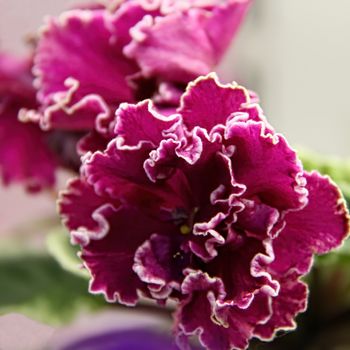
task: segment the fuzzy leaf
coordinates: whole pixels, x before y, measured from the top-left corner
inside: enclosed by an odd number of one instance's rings
[[[53,257],[60,265],[64,269],[76,275],[84,278],[89,279],[89,275],[87,271],[82,268],[82,261],[77,257],[78,252],[78,248],[72,245],[69,240],[69,236],[63,228],[58,228],[49,233],[46,240],[48,251]]]
[[[0,265],[1,286],[0,293],[0,314],[17,312],[25,315],[40,322],[47,323],[53,325],[59,325],[70,321],[80,313],[92,311],[102,307],[106,304],[99,297],[93,296],[88,294],[88,285],[87,281],[63,270],[51,257],[31,255],[17,255],[12,257],[0,258]]]
[[[341,189],[348,203],[350,202],[350,160],[339,157],[331,156],[325,156],[315,152],[301,148],[298,151],[298,155],[302,162],[305,170],[309,171],[316,170],[320,172],[321,174],[330,176],[332,180],[336,182]]]

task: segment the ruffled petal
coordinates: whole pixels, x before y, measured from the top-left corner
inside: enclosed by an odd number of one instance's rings
[[[219,61],[236,33],[249,5],[250,1],[241,1],[231,0],[224,3],[218,1],[204,2],[186,2],[176,3],[167,1],[155,2],[155,9],[158,5],[165,16],[152,18],[151,16],[147,16],[134,27],[131,32],[133,40],[124,50],[125,54],[136,61],[141,68],[141,72],[145,77],[158,76],[170,80],[185,83],[198,76],[208,74]]]
[[[86,267],[91,273],[90,292],[95,293],[103,293],[108,301],[117,301],[129,305],[135,304],[138,299],[138,290],[142,290],[147,294],[146,286],[133,270],[134,256],[137,249],[152,233],[169,231],[169,223],[160,221],[135,208],[122,207],[118,201],[108,202],[103,198],[96,195],[92,187],[77,178],[76,180],[71,181],[67,191],[62,194],[59,203],[60,212],[64,223],[70,229],[73,243],[80,244],[82,248],[81,257]]]
[[[204,128],[209,132],[213,127],[219,124],[225,124],[228,118],[234,113],[240,112],[243,114],[242,109],[250,100],[248,91],[242,87],[230,84],[224,85],[220,84],[215,72],[205,77],[200,77],[189,85],[185,94],[182,96],[181,105],[178,111],[183,117],[184,123],[188,128],[192,129],[197,126]]]
[[[69,181],[66,190],[61,192],[58,202],[58,208],[63,222],[68,229],[76,232],[72,237],[74,242],[84,245],[88,244],[91,238],[103,237],[106,233],[107,228],[105,222],[97,212],[98,208],[102,207],[106,202],[106,198],[96,195],[92,187],[88,185],[85,181],[79,178],[76,178]]]
[[[119,188],[121,183],[147,184],[149,181],[143,169],[143,162],[147,159],[150,149],[145,144],[137,150],[124,150],[122,151],[117,149],[116,140],[112,140],[109,144],[106,150],[103,152],[98,151],[92,154],[87,154],[84,159],[82,170],[87,178],[87,181],[93,185],[96,191],[100,195],[104,193],[113,197],[119,195]]]
[[[128,85],[125,77],[136,72],[136,66],[122,54],[118,37],[118,33],[113,33],[113,18],[108,12],[101,10],[73,10],[62,14],[59,18],[49,20],[42,33],[37,50],[35,61],[35,73],[38,77],[37,82],[39,88],[38,99],[45,107],[53,105],[56,113],[63,112],[67,114],[68,121],[65,121],[64,114],[54,119],[46,120],[50,127],[61,127],[61,123],[68,123],[70,119],[74,119],[75,113],[81,110],[77,106],[84,105],[84,111],[89,105],[92,109],[90,114],[97,116],[96,112],[97,104],[112,106],[121,102],[133,100],[132,90]],[[91,115],[89,119],[81,128],[93,127]],[[71,81],[74,81],[74,92],[72,88]]]
[[[230,242],[222,247],[218,248],[218,256],[207,264],[206,269],[210,275],[214,275],[221,278],[224,284],[227,300],[242,308],[247,307],[252,301],[255,295],[259,290],[263,290],[271,295],[277,295],[279,290],[279,284],[278,280],[274,280],[272,276],[268,273],[265,266],[274,259],[270,241],[263,242],[250,238],[245,238],[237,234],[236,237],[230,237]]]
[[[97,151],[102,151],[106,149],[110,140],[109,135],[107,135],[100,133],[95,130],[92,130],[81,138],[77,144],[77,148],[78,154],[83,155],[87,154],[88,153],[93,153]]]
[[[287,276],[282,279],[280,291],[277,298],[272,298],[272,316],[266,323],[257,325],[253,334],[263,340],[272,340],[278,331],[283,330],[292,330],[296,328],[295,317],[300,313],[305,311],[307,306],[308,288],[306,284],[298,280],[294,273],[290,276]]]
[[[183,277],[182,270],[189,264],[189,256],[180,251],[179,246],[179,242],[176,242],[176,231],[173,232],[167,232],[167,236],[156,234],[152,235],[150,239],[140,246],[136,252],[135,257],[134,270],[142,281],[148,284],[148,287],[152,296],[157,299],[167,299],[174,289],[180,291],[180,283]]]
[[[305,274],[310,270],[313,254],[324,254],[340,245],[348,234],[349,230],[349,221],[345,202],[339,190],[333,182],[327,177],[322,176],[316,172],[303,174],[307,181],[308,199],[308,203],[303,210],[288,213],[285,218],[286,224],[284,229],[273,243],[276,258],[271,267],[274,272],[282,275],[291,269],[295,269],[301,274]]]
[[[265,204],[258,201],[257,199],[253,200],[247,200],[243,199],[242,201],[244,204],[244,210],[243,210],[237,214],[237,221],[236,225],[244,230],[247,236],[252,237],[263,240],[268,237],[273,238],[278,234],[283,227],[284,223],[282,216],[278,210]]]
[[[119,5],[113,12],[113,17],[112,24],[114,32],[117,33],[118,44],[121,49],[127,45],[132,39],[131,30],[146,14],[155,16],[160,14],[158,9],[147,8],[142,0],[137,0],[135,1],[119,1]]]
[[[111,206],[100,207],[99,214],[106,222],[108,230],[103,238],[98,240],[91,240],[89,244],[84,246],[82,250],[81,256],[87,269],[90,271],[92,278],[90,282],[90,293],[103,293],[107,301],[112,302],[117,301],[126,305],[135,305],[138,300],[138,291],[145,290],[145,286],[140,280],[133,270],[134,257],[136,250],[143,242],[154,230],[159,228],[159,223],[155,222],[141,212],[132,209],[120,208],[117,209]]]
[[[36,73],[39,78],[40,89],[39,98],[43,103],[52,98],[52,94],[65,90],[64,81],[70,77],[77,80],[80,84],[78,97],[82,97],[91,93],[101,95],[107,103],[114,104],[116,99],[120,101],[129,101],[132,97],[131,92],[125,80],[125,76],[132,74],[134,70],[132,63],[124,57],[120,51],[117,33],[113,33],[109,27],[112,19],[103,11],[76,10],[64,13],[57,19],[51,19],[43,30],[36,57]]]
[[[174,116],[165,117],[156,111],[151,100],[146,100],[135,105],[125,104],[120,105],[120,106],[116,113],[117,121],[114,133],[117,135],[117,140],[118,149],[130,149],[139,147],[144,143],[148,143],[155,147],[159,145],[163,137],[163,132],[170,128],[179,120],[179,116],[173,115]]]
[[[84,131],[92,129],[95,125],[95,120],[105,120],[111,118],[111,109],[100,95],[92,94],[87,95],[81,98],[77,97],[79,93],[80,82],[73,78],[67,78],[63,84],[67,91],[55,93],[51,103],[46,107],[45,105],[38,109],[34,109],[22,108],[19,117],[24,122],[28,121],[38,123],[43,130],[60,129],[70,131]]]
[[[302,175],[302,166],[295,152],[291,149],[283,136],[276,134],[270,132],[262,122],[249,121],[247,122],[237,122],[233,123],[227,128],[225,137],[227,141],[227,145],[234,146],[234,151],[231,158],[234,176],[236,181],[243,184],[247,187],[245,194],[247,198],[256,196],[264,203],[280,210],[300,209],[304,206],[307,200],[307,192],[305,189],[305,180]]]
[[[253,337],[254,327],[258,324],[266,321],[271,316],[271,311],[268,297],[262,293],[255,296],[254,300],[247,309],[240,309],[236,306],[230,305],[223,306],[220,300],[224,295],[222,282],[216,278],[211,278],[207,275],[199,272],[192,272],[186,278],[182,286],[184,293],[190,295],[180,305],[176,313],[175,318],[178,333],[181,340],[181,334],[188,336],[197,334],[202,345],[209,349],[221,350],[232,349],[243,349],[247,348],[249,340]],[[185,346],[184,341],[180,345]]]

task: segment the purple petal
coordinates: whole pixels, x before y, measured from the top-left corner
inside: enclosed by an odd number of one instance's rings
[[[109,231],[103,239],[91,241],[88,246],[84,246],[81,256],[86,266],[90,271],[93,277],[90,286],[90,291],[94,293],[103,293],[108,301],[118,301],[127,305],[134,305],[138,299],[138,291],[142,291],[148,295],[145,285],[133,270],[134,258],[137,249],[151,234],[159,232],[167,232],[169,227],[168,223],[163,224],[139,210],[130,208],[121,208],[117,210],[110,207],[105,207],[100,214],[108,221]]]
[[[106,195],[118,197],[121,186],[133,183],[142,185],[149,181],[143,169],[143,163],[147,158],[150,149],[146,146],[141,147],[137,150],[117,150],[116,140],[113,140],[104,152],[96,152],[90,155],[86,155],[83,164],[83,171],[87,177],[87,181],[93,185],[97,193],[101,195],[105,194]]]
[[[231,0],[224,4],[219,1],[212,1],[204,5],[184,2],[177,8],[176,4],[171,5],[168,1],[161,1],[161,11],[166,12],[166,16],[153,18],[149,16],[144,17],[132,30],[131,34],[133,39],[129,45],[125,47],[124,51],[127,56],[136,60],[141,69],[141,73],[146,77],[155,76],[160,76],[164,79],[180,82],[186,82],[200,75],[204,75],[210,72],[219,61],[236,33],[249,5],[250,1],[241,1]]]
[[[150,100],[146,100],[136,105],[121,104],[116,113],[117,120],[115,130],[118,140],[117,144],[119,149],[128,149],[140,147],[141,143],[149,143],[153,146],[158,146],[163,137],[163,133],[162,132],[172,127],[179,119],[177,115],[165,117],[158,113],[156,111],[153,104]]]
[[[284,229],[274,242],[275,260],[271,267],[277,274],[283,274],[292,269],[296,269],[299,273],[304,274],[310,270],[313,254],[322,254],[326,253],[340,245],[348,234],[349,228],[346,205],[336,185],[327,177],[322,176],[316,172],[303,174],[307,181],[307,187],[309,194],[308,199],[308,203],[303,210],[288,213],[285,218],[286,224]]]
[[[153,297],[159,299],[164,299],[170,296],[173,289],[180,290],[180,282],[182,279],[182,270],[188,263],[188,259],[183,254],[179,252],[179,245],[174,238],[176,237],[176,231],[174,228],[174,232],[167,232],[168,236],[155,234],[137,249],[135,256],[135,262],[133,268],[134,270],[142,281],[148,284],[148,287]]]
[[[136,72],[135,65],[123,56],[116,34],[110,29],[113,23],[112,16],[102,10],[73,10],[62,14],[58,19],[50,19],[43,30],[37,49],[35,71],[38,78],[39,93],[38,97],[40,102],[45,106],[53,105],[57,114],[59,110],[63,115],[52,120],[46,120],[50,127],[66,127],[62,124],[67,123],[79,109],[77,105],[84,104],[84,110],[91,106],[90,117],[85,123],[82,119],[82,128],[93,127],[93,114],[97,117],[96,107],[100,113],[99,108],[104,105],[116,105],[120,102],[133,100],[132,92],[126,81],[125,77]],[[68,121],[65,121],[64,114],[67,114]],[[70,114],[65,110],[70,108]],[[72,86],[72,81],[74,81],[74,90]]]
[[[92,130],[80,139],[77,145],[77,150],[80,155],[84,155],[90,152],[93,153],[97,151],[102,151],[106,149],[110,140],[109,135],[107,135],[100,133],[95,130]]]
[[[306,284],[298,280],[295,276],[291,275],[284,278],[281,282],[281,288],[278,297],[272,299],[272,317],[265,323],[257,326],[253,334],[264,340],[272,340],[276,333],[280,330],[292,330],[296,328],[296,324],[294,320],[297,314],[305,311],[307,306],[308,289]]]
[[[99,238],[105,235],[108,228],[104,219],[98,213],[98,209],[106,203],[106,199],[96,195],[91,186],[90,186],[84,181],[78,178],[69,181],[66,190],[61,192],[58,204],[59,211],[61,215],[62,221],[71,231],[79,231],[80,228],[84,228],[84,236],[82,233],[82,229],[79,235],[75,234],[73,238],[74,242],[84,245],[88,243],[91,238],[90,235],[96,233]]]
[[[255,295],[259,290],[263,290],[271,295],[278,295],[279,285],[278,280],[273,280],[272,276],[266,271],[265,265],[273,260],[273,255],[270,241],[263,243],[258,240],[247,238],[238,235],[223,247],[218,248],[218,256],[207,264],[206,269],[210,275],[214,275],[221,278],[224,284],[227,299],[242,308],[247,306],[251,302]]]
[[[247,90],[242,87],[234,85],[223,85],[219,83],[217,76],[213,73],[205,77],[200,77],[189,85],[186,92],[182,98],[181,105],[178,111],[183,117],[185,125],[191,129],[197,126],[204,128],[209,131],[215,126],[219,124],[225,124],[227,119],[234,113],[243,112],[242,108],[249,104],[249,95]]]
[[[307,192],[305,189],[305,180],[302,176],[302,169],[300,161],[298,160],[295,152],[291,149],[283,136],[271,133],[262,122],[249,121],[232,123],[228,128],[225,135],[228,145],[234,146],[234,152],[231,158],[234,176],[236,181],[243,184],[247,187],[245,194],[247,198],[256,196],[263,202],[271,206],[281,210],[290,209],[299,209],[306,203]]]
[[[35,125],[31,124],[23,124],[17,120],[17,112],[4,110],[0,115],[0,138],[1,142],[0,153],[0,167],[2,179],[5,185],[15,182],[23,183],[29,191],[37,191],[43,188],[51,188],[55,183],[55,172],[58,162],[54,155],[48,149],[46,137],[42,131]]]
[[[109,27],[111,19],[105,11],[74,10],[64,13],[57,19],[51,19],[45,27],[37,50],[36,63],[36,69],[39,80],[40,88],[39,99],[44,103],[52,98],[53,93],[65,91],[64,81],[71,77],[80,83],[78,99],[92,93],[101,95],[107,103],[114,104],[116,98],[120,101],[127,101],[132,98],[131,92],[126,83],[125,76],[134,73],[134,66],[122,55],[118,41]]]
[[[220,299],[223,297],[222,284],[219,279],[211,278],[205,274],[192,272],[188,275],[183,284],[183,292],[189,295],[187,299],[181,303],[176,315],[176,321],[178,332],[190,336],[194,334],[198,334],[201,344],[209,349],[229,349],[233,348],[242,349],[246,348],[250,339],[252,338],[255,326],[269,318],[271,312],[268,299],[264,294],[259,294],[255,296],[254,300],[247,309],[240,309],[235,306],[229,306],[221,307]]]
[[[66,192],[62,194],[59,202],[62,219],[71,230],[72,242],[82,245],[81,257],[92,276],[90,287],[91,293],[103,293],[108,301],[118,301],[128,305],[135,304],[138,299],[138,290],[146,289],[144,285],[133,271],[134,257],[137,248],[153,233],[158,231],[167,232],[169,223],[163,224],[148,216],[138,209],[117,207],[118,203],[106,203],[104,199],[94,194],[93,189],[85,183],[74,179]],[[79,207],[79,211],[74,210]]]
[[[24,183],[26,187],[29,191],[37,191],[43,188],[53,187],[55,180],[55,171],[58,162],[55,156],[48,147],[47,142],[47,136],[35,125],[31,123],[21,123],[18,119],[18,111],[23,107],[32,107],[36,105],[34,88],[32,86],[32,77],[30,72],[31,64],[31,59],[28,58],[20,59],[16,57],[0,53],[0,163],[1,176],[5,185],[15,182]]]
[[[96,119],[100,120],[105,120],[111,118],[111,109],[99,95],[93,94],[87,95],[82,98],[77,98],[80,83],[76,80],[72,78],[67,78],[64,83],[64,86],[68,89],[64,92],[57,92],[53,98],[52,102],[49,106],[40,108],[36,110],[24,108],[20,111],[20,118],[22,121],[26,121],[38,123],[43,130],[55,129],[59,129],[71,131],[83,131],[92,129],[94,127]]]
[[[242,200],[244,204],[244,210],[243,210],[237,214],[237,225],[244,228],[246,233],[249,237],[253,237],[259,239],[265,239],[268,237],[274,238],[279,232],[283,226],[284,222],[278,210],[258,201],[258,199],[253,200]]]

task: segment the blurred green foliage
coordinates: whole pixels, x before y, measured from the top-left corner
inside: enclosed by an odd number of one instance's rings
[[[340,157],[332,156],[327,156],[308,150],[300,148],[298,151],[298,155],[302,162],[305,170],[310,171],[315,170],[319,171],[322,175],[329,175],[332,179],[341,189],[348,203],[350,202],[350,159],[345,159]]]
[[[84,269],[82,265],[82,261],[78,257],[79,247],[73,246],[70,242],[69,236],[67,232],[62,228],[57,228],[49,233],[46,240],[47,246],[49,252],[56,260],[62,268],[76,275],[84,278],[89,279],[89,274],[86,269]]]
[[[0,299],[0,314],[18,312],[38,321],[53,325],[60,325],[69,322],[79,314],[93,311],[105,306],[106,304],[100,296],[93,296],[88,294],[88,281],[65,271],[60,266],[52,257],[32,254],[22,255],[17,255],[0,258],[0,274],[1,278]]]

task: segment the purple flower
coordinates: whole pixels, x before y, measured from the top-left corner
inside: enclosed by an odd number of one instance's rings
[[[166,335],[160,334],[154,331],[146,329],[132,329],[130,330],[123,330],[107,332],[93,336],[88,336],[64,347],[57,348],[57,350],[83,350],[87,349],[102,350],[137,350],[141,349],[148,350],[176,350],[178,348],[170,337]]]
[[[32,123],[21,123],[18,119],[18,110],[23,107],[32,108],[36,107],[35,91],[32,85],[33,78],[30,72],[31,66],[31,58],[19,58],[6,54],[1,53],[0,56],[0,173],[2,180],[5,185],[15,182],[20,182],[25,184],[26,188],[30,191],[37,191],[43,188],[51,187],[55,181],[55,174],[56,162],[55,157],[47,146],[45,134],[40,130],[38,126]]]
[[[116,311],[115,310],[86,316],[77,320],[71,325],[62,329],[57,330],[46,348],[57,350],[84,350],[88,349],[101,350],[137,350],[141,349],[150,350],[174,350],[178,349],[173,338],[169,335],[170,323],[168,318],[158,314],[152,314],[145,311],[141,312],[120,310]],[[194,350],[199,348],[191,347]]]
[[[113,311],[91,314],[81,316],[68,326],[61,328],[53,328],[47,325],[39,323],[20,314],[8,314],[0,317],[0,345],[2,349],[24,349],[24,343],[26,349],[37,350],[49,349],[56,350],[85,350],[89,349],[98,350],[174,350],[178,349],[173,338],[170,334],[169,329],[169,318],[162,315],[143,312],[128,311],[122,310]],[[18,338],[18,330],[21,329],[21,336]],[[200,349],[192,345],[191,349],[196,350]]]
[[[42,30],[35,57],[34,72],[37,78],[38,98],[41,105],[40,110],[22,110],[22,119],[38,121],[43,129],[57,129],[87,131],[97,128],[100,135],[92,134],[87,142],[80,146],[82,150],[94,148],[92,138],[110,133],[107,126],[115,111],[121,102],[135,103],[146,98],[152,98],[163,107],[167,106],[172,107],[177,106],[184,86],[199,75],[209,73],[220,60],[237,30],[250,4],[250,0],[194,0],[178,1],[168,0],[135,0],[111,2],[109,7],[98,6],[67,11],[58,18],[50,18]]]
[[[282,135],[276,133],[266,120],[259,106],[252,102],[247,90],[237,85],[220,85],[215,74],[199,78],[189,85],[175,114],[165,116],[156,111],[151,101],[147,100],[136,105],[122,104],[117,111],[113,138],[103,152],[88,153],[84,158],[80,177],[70,182],[59,203],[63,221],[70,231],[73,243],[81,244],[81,257],[91,274],[90,293],[103,293],[109,302],[117,302],[127,305],[136,305],[140,296],[151,298],[162,304],[169,300],[177,300],[178,306],[175,315],[175,327],[180,347],[186,348],[187,337],[197,333],[202,344],[210,349],[246,348],[251,338],[271,339],[278,330],[295,328],[295,315],[305,310],[307,303],[307,286],[299,279],[310,271],[313,254],[323,254],[340,245],[347,235],[349,222],[344,201],[336,185],[316,172],[304,172],[301,163]]]

